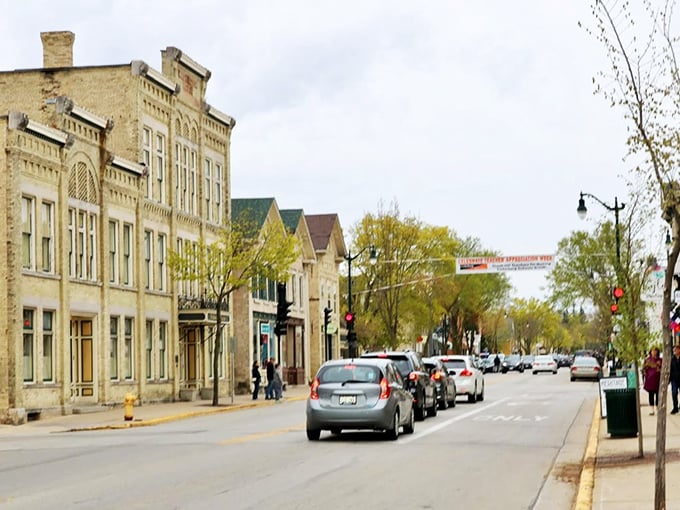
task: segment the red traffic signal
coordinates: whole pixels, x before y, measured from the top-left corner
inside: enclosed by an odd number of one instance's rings
[[[345,321],[348,323],[352,323],[354,320],[354,314],[351,312],[346,312],[345,317]]]
[[[610,305],[610,309],[612,314],[617,314],[619,309],[619,305],[615,303]]]
[[[614,298],[619,299],[624,296],[624,292],[623,288],[619,287],[615,287],[613,290],[612,295],[613,293]]]

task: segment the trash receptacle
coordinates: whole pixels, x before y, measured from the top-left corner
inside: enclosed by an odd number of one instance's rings
[[[638,432],[637,421],[637,413],[635,393],[635,389],[628,388],[626,389],[605,389],[607,418],[607,429],[609,434],[613,437],[625,437],[636,436]]]

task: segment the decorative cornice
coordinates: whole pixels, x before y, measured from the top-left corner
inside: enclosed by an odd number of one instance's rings
[[[135,60],[131,62],[131,71],[133,75],[145,77],[164,88],[173,95],[177,95],[180,90],[180,86],[151,67],[143,61],[139,60]]]
[[[211,77],[211,72],[206,68],[199,64],[195,61],[189,57],[176,47],[167,47],[166,50],[168,56],[173,60],[177,61],[181,63],[186,67],[207,80]]]
[[[236,123],[234,119],[228,115],[223,113],[216,109],[206,102],[202,102],[202,108],[203,112],[219,122],[233,129]]]
[[[54,101],[56,105],[56,109],[57,113],[68,114],[103,130],[110,131],[113,127],[113,120],[98,116],[76,105],[72,100],[65,96],[58,96]]]
[[[30,119],[25,113],[16,111],[9,111],[9,128],[26,131],[39,136],[63,147],[67,149],[73,145],[74,139],[72,135],[51,127],[39,123]]]
[[[114,154],[109,154],[108,162],[110,165],[121,169],[141,177],[145,177],[148,176],[148,170],[146,165],[142,163],[135,163],[131,161],[118,156]]]

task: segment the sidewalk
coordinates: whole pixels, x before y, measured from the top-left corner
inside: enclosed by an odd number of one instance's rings
[[[589,447],[596,440],[596,455],[594,461],[594,474],[591,506],[587,507],[596,510],[653,510],[654,505],[656,444],[656,433],[657,415],[650,416],[646,392],[641,391],[641,425],[643,436],[643,458],[638,458],[639,446],[637,437],[611,438],[607,431],[607,418],[600,419],[599,406],[594,418]],[[666,509],[671,510],[680,510],[680,414],[670,415],[672,404],[667,406],[666,457],[665,479],[666,483]],[[587,478],[588,450],[587,446],[583,478]],[[583,499],[583,479],[578,495]]]
[[[305,400],[309,393],[309,387],[305,385],[288,386],[281,401],[265,400],[262,394],[257,400],[253,400],[251,395],[234,395],[233,404],[230,396],[220,398],[219,405],[214,407],[211,400],[199,400],[187,402],[155,403],[134,406],[133,421],[124,421],[124,408],[122,404],[111,408],[105,407],[93,407],[90,412],[60,416],[46,417],[20,425],[0,425],[0,437],[6,435],[29,435],[92,430],[119,429],[152,425],[205,415],[227,412],[259,406],[269,406],[285,404],[287,402]]]

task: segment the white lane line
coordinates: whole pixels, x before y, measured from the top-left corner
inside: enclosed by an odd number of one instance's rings
[[[417,433],[405,439],[400,439],[399,444],[407,444],[421,438],[425,437],[430,434],[434,433],[450,425],[455,422],[460,421],[471,416],[487,410],[510,399],[512,397],[507,397],[476,409],[446,420],[426,430],[421,433]]]

